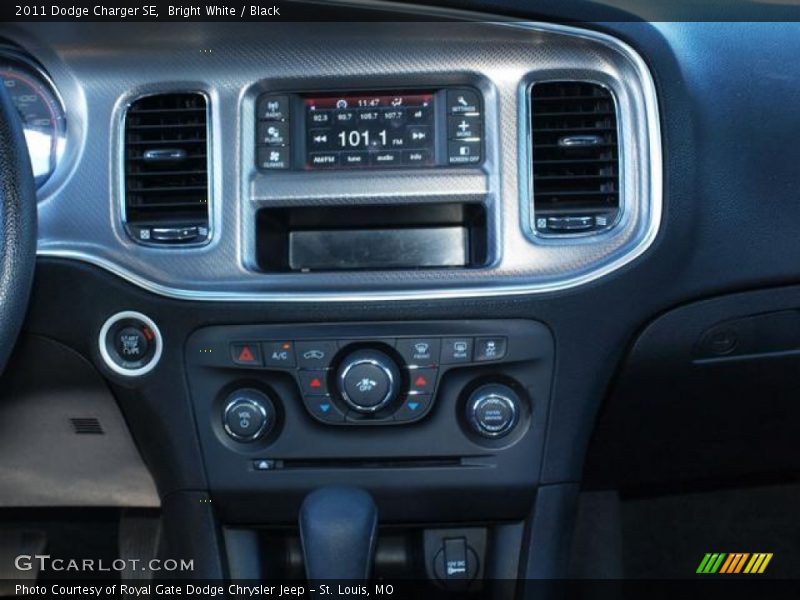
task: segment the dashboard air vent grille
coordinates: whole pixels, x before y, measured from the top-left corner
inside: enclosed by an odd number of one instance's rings
[[[619,211],[619,155],[615,98],[606,87],[595,83],[558,81],[533,84],[531,91],[531,125],[533,193],[533,214],[537,232],[555,235],[578,234],[602,230],[615,225]]]
[[[206,97],[199,93],[166,93],[139,98],[128,107],[124,129],[124,175],[125,221],[129,233],[137,242],[159,244],[181,244],[202,242],[207,239],[209,226],[208,133],[208,110]]]

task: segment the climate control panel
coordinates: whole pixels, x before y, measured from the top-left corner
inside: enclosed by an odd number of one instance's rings
[[[297,507],[312,486],[348,484],[369,488],[387,519],[402,522],[412,519],[452,521],[454,500],[469,489],[470,501],[459,506],[459,518],[479,521],[493,517],[497,494],[509,496],[505,515],[520,519],[528,512],[539,475],[554,370],[555,344],[550,330],[541,322],[519,319],[430,321],[225,325],[201,328],[190,335],[185,346],[186,378],[205,466],[216,509],[226,523],[249,523],[263,521],[265,504],[276,522],[296,523]],[[415,498],[425,494],[425,514],[415,513]]]
[[[468,330],[460,335],[449,335],[432,330],[422,335],[397,335],[402,327],[374,337],[354,336],[341,334],[336,337],[316,338],[313,330],[293,330],[290,337],[279,339],[262,339],[252,334],[210,343],[205,347],[198,347],[192,358],[202,364],[242,369],[285,372],[293,377],[308,413],[321,422],[331,425],[392,425],[412,423],[425,417],[433,405],[440,377],[451,368],[460,368],[489,363],[501,363],[508,358],[508,335],[497,331]],[[307,333],[311,338],[300,337]]]

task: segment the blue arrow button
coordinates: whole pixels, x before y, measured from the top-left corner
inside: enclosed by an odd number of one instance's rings
[[[329,403],[323,403],[319,405],[320,410],[324,413],[326,413],[330,410],[331,406]]]
[[[418,402],[416,402],[410,401],[412,402],[408,402],[408,408],[412,411],[416,411],[419,406],[420,406]]]

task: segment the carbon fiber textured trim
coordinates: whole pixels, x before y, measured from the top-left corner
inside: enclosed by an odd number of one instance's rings
[[[65,99],[70,125],[67,161],[41,199],[39,254],[91,262],[154,292],[167,296],[203,300],[284,301],[421,299],[525,294],[565,289],[590,282],[625,265],[644,252],[656,236],[661,216],[661,145],[654,85],[644,62],[626,45],[602,34],[555,25],[523,23],[392,23],[271,23],[111,24],[100,27],[87,23],[22,25],[3,33],[32,52],[45,65]],[[368,172],[258,173],[255,168],[255,99],[262,91],[417,87],[470,84],[484,92],[487,162],[480,168]],[[266,274],[255,271],[255,210],[262,206],[323,205],[371,203],[419,203],[433,201],[481,201],[487,206],[491,267],[478,269],[284,274]],[[621,132],[623,216],[614,230],[582,239],[556,240],[531,237],[528,187],[527,92],[532,81],[552,79],[588,79],[608,86],[617,97]],[[204,247],[181,250],[139,247],[122,232],[119,199],[121,123],[126,105],[139,95],[163,90],[204,90],[211,102],[214,238]]]

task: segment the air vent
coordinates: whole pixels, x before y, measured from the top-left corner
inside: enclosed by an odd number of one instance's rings
[[[534,219],[536,231],[543,234],[568,235],[591,233],[609,228],[616,223],[619,212],[619,154],[617,134],[617,117],[614,97],[608,89],[598,84],[579,82],[547,82],[534,84],[531,90],[531,103]]]
[[[86,418],[72,418],[70,419],[73,429],[76,434],[93,434],[98,435],[105,434],[98,419],[89,417]]]
[[[136,100],[128,108],[125,120],[124,176],[125,220],[128,233],[139,243],[173,245],[203,243],[209,236],[209,208],[207,99],[200,93],[170,93],[147,96]]]

